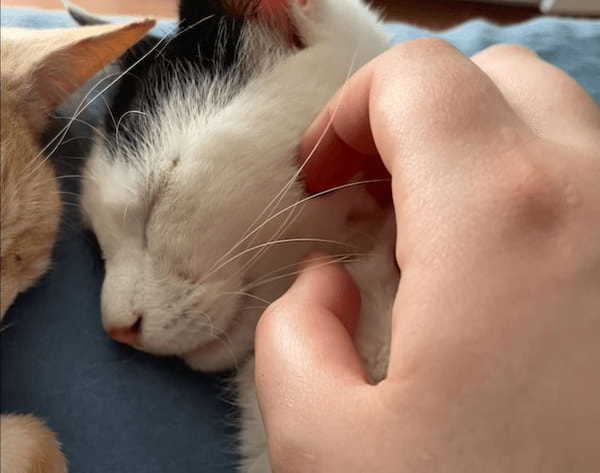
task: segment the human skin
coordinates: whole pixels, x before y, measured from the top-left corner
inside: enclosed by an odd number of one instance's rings
[[[299,154],[306,157],[324,131],[325,136],[305,172],[308,189],[315,191],[345,182],[359,169],[378,176],[380,158],[390,175],[398,232],[396,259],[403,272],[393,311],[391,358],[387,379],[377,385],[370,385],[350,337],[360,310],[360,296],[346,270],[336,265],[313,267],[303,272],[291,289],[265,312],[256,331],[256,379],[274,473],[417,473],[430,472],[591,473],[600,471],[600,146],[600,109],[574,80],[521,46],[495,46],[468,59],[442,40],[422,39],[403,43],[374,60],[356,74],[308,130]]]

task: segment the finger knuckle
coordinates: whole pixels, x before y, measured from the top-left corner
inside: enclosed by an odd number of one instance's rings
[[[299,314],[307,313],[309,310],[304,302],[295,299],[288,294],[285,294],[270,304],[265,310],[263,314],[260,318],[256,330],[257,337],[267,336],[270,334],[277,333],[285,326],[297,318]]]
[[[307,442],[305,438],[302,440],[286,433],[287,432],[281,432],[274,441],[271,441],[269,446],[271,466],[274,472],[309,471],[316,471],[317,455],[313,452],[306,447],[312,442]]]
[[[542,166],[530,160],[524,160],[513,165],[510,169],[503,173],[504,177],[500,181],[496,197],[499,201],[499,206],[503,209],[503,213],[509,217],[509,221],[513,223],[521,230],[551,231],[562,221],[565,215],[565,191],[564,186],[559,179]]]
[[[522,45],[505,43],[501,43],[489,47],[477,54],[480,59],[493,61],[498,60],[503,60],[507,58],[537,57],[537,54],[532,50]]]
[[[416,54],[420,57],[438,55],[450,51],[455,51],[456,49],[448,42],[442,39],[433,37],[424,37],[403,42],[398,44],[391,49],[391,54],[399,54],[403,56]]]
[[[568,104],[575,109],[579,108],[581,114],[583,114],[585,110],[591,109],[590,105],[593,105],[593,101],[583,87],[582,88],[575,79],[563,71],[553,66],[552,84],[558,97],[562,100],[564,104]]]
[[[278,299],[269,305],[265,310],[259,320],[257,326],[256,331],[258,335],[270,332],[271,330],[277,322],[279,315],[285,312],[285,308],[283,303]]]
[[[378,92],[403,89],[411,92],[402,94],[403,108],[390,110],[388,101],[380,100],[373,111],[381,117],[387,117],[399,133],[410,137],[415,123],[436,122],[435,132],[437,136],[445,135],[452,137],[464,130],[464,124],[480,121],[482,109],[494,108],[498,99],[498,93],[492,81],[483,74],[448,42],[435,38],[421,38],[398,45],[393,51],[393,57],[382,57],[380,76],[375,79],[373,89]],[[397,97],[393,93],[388,92],[391,97]]]

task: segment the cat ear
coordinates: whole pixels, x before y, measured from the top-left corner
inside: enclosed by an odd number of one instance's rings
[[[247,14],[251,13],[264,14],[275,14],[287,12],[295,2],[301,7],[307,4],[308,0],[222,0],[225,7],[228,11],[239,14]]]
[[[303,8],[307,6],[309,0],[222,0],[228,12],[235,15],[252,18],[259,21],[277,31],[292,45],[299,47],[304,47],[303,43],[296,30],[293,19],[292,9],[298,7]]]
[[[93,14],[73,3],[67,0],[62,0],[63,5],[69,14],[79,25],[84,26],[104,24],[108,24],[109,22],[100,17]]]
[[[17,66],[9,73],[14,80],[33,85],[33,89],[41,100],[41,105],[50,111],[60,104],[65,98],[76,90],[101,69],[119,57],[133,45],[150,29],[155,25],[155,20],[147,19],[126,24],[112,24],[50,30],[9,29],[3,36],[3,41],[14,41],[19,47],[15,50],[27,61],[19,60],[11,61]]]
[[[205,0],[201,1],[193,0],[181,0],[179,3],[179,9],[180,29],[202,21],[206,19],[210,19],[214,17],[220,18],[229,13],[226,0]]]

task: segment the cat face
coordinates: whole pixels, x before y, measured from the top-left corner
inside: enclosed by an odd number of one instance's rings
[[[0,305],[0,317],[3,316],[17,295],[33,284],[47,270],[61,212],[60,196],[52,167],[39,156],[40,148],[36,142],[36,137],[22,111],[23,103],[12,89],[8,81],[2,80],[0,123],[1,143],[1,189],[0,208],[1,216],[0,253],[1,257],[0,272],[1,284]]]
[[[257,16],[233,17],[218,8],[211,18],[218,23],[203,31],[199,22],[207,15],[183,19],[184,29],[166,47],[150,39],[155,49],[135,75],[137,86],[124,86],[130,93],[127,107],[117,103],[107,118],[108,142],[98,139],[87,167],[82,198],[83,209],[98,238],[106,263],[106,276],[101,297],[104,327],[118,340],[159,355],[180,355],[196,369],[219,370],[233,366],[251,346],[255,323],[263,308],[287,287],[299,261],[315,247],[337,253],[349,252],[349,247],[339,239],[354,201],[347,195],[317,201],[305,199],[294,154],[303,132],[330,96],[341,86],[350,73],[383,50],[388,42],[375,17],[359,0],[313,0],[281,3],[278,20]],[[140,59],[139,50],[130,57]],[[185,28],[198,23],[197,30]],[[180,11],[188,11],[185,1]]]
[[[1,228],[0,237],[0,275],[2,282],[0,286],[0,318],[4,314],[17,295],[33,284],[48,268],[61,212],[60,195],[53,169],[48,160],[48,153],[40,144],[40,137],[48,119],[48,114],[70,93],[74,91],[101,68],[121,54],[154,25],[153,20],[131,24],[48,30],[30,30],[18,28],[1,28],[2,69],[0,76],[1,91],[0,156],[1,160],[0,207]]]

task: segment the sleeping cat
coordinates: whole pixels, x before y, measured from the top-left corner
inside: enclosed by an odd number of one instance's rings
[[[121,26],[115,25],[53,30],[29,30],[17,28],[1,28],[1,61],[0,156],[1,162],[0,231],[0,321],[17,295],[33,285],[48,269],[61,213],[60,193],[53,169],[48,160],[49,151],[41,146],[41,135],[54,108],[100,69],[115,59],[151,28],[154,22],[148,20]],[[7,415],[0,418],[0,472],[5,473],[57,473],[66,471],[65,462],[54,434],[39,420],[31,416]]]
[[[377,213],[375,203],[359,184],[314,199],[306,195],[295,156],[303,133],[318,112],[352,72],[386,49],[388,41],[377,16],[359,0],[294,0],[198,2],[183,0],[180,5],[180,24],[176,33],[162,41],[151,36],[127,54],[121,67],[138,64],[121,85],[104,126],[109,141],[97,139],[86,168],[81,201],[86,218],[97,235],[107,267],[102,292],[103,326],[115,339],[156,355],[179,355],[195,370],[213,371],[239,367],[237,381],[241,411],[241,472],[263,473],[270,471],[264,434],[256,399],[251,355],[255,325],[264,307],[288,289],[302,259],[313,250],[323,250],[344,261],[357,260],[347,265],[362,290],[363,310],[356,341],[373,382],[382,379],[386,372],[391,306],[400,275],[393,262],[394,221],[391,215]],[[86,23],[94,19],[77,9],[73,15]],[[370,212],[375,216],[359,223],[353,216]]]

